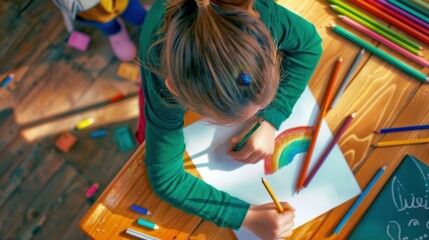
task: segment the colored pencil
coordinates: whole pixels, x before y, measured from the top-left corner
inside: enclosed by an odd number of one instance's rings
[[[352,113],[344,122],[333,139],[331,141],[317,161],[316,164],[312,170],[306,178],[305,182],[304,183],[304,187],[307,187],[308,185],[312,180],[332,150],[341,137],[350,125],[352,121],[355,117],[357,113]]]
[[[384,6],[381,10],[385,9],[383,8],[385,7],[401,15],[410,20],[416,24],[420,27],[424,28],[423,31],[425,31],[422,33],[428,34],[429,32],[429,24],[418,18],[401,9],[390,3],[385,0],[377,0],[377,2]],[[423,30],[422,29],[419,28],[419,30]]]
[[[340,67],[342,62],[342,58],[338,58],[336,62],[329,82],[328,83],[327,88],[320,110],[319,114],[316,120],[316,125],[311,141],[310,146],[305,158],[303,167],[302,167],[299,178],[298,178],[296,190],[299,192],[303,186],[307,173],[308,167],[310,163],[313,152],[317,141],[318,135],[320,131],[323,120],[329,108],[333,92],[333,87],[335,84]]]
[[[429,3],[424,2],[424,0],[410,0],[410,1],[419,6],[422,8],[427,9],[425,10],[429,11]]]
[[[339,18],[347,24],[358,30],[368,36],[376,40],[397,52],[402,55],[425,67],[429,67],[429,62],[425,59],[415,55],[381,36],[365,27],[349,18],[346,16],[341,16],[340,14]]]
[[[147,220],[139,218],[137,221],[137,224],[141,226],[143,226],[150,229],[155,230],[159,229],[159,226],[156,224]]]
[[[429,38],[427,32],[428,30],[417,24],[409,19],[386,7],[385,7],[380,3],[375,1],[371,1],[371,4],[365,1],[353,0],[348,0],[355,4],[378,17],[396,26],[405,32],[424,42],[424,43],[429,44]]]
[[[425,8],[420,6],[417,2],[408,0],[400,0],[398,1],[405,5],[406,5],[414,10],[419,12],[424,15],[429,17],[429,10],[425,9]]]
[[[148,240],[157,240],[159,239],[148,235],[135,230],[130,228],[127,228],[126,230],[126,234],[130,235],[131,236],[135,237],[139,239]]]
[[[427,125],[423,125],[407,126],[400,127],[388,128],[383,128],[376,132],[379,133],[387,133],[398,132],[405,131],[422,130],[429,129],[429,124],[425,124]]]
[[[403,10],[420,19],[427,23],[429,23],[429,17],[427,17],[419,12],[418,12],[404,4],[401,3],[401,2],[394,0],[386,0],[390,3]]]
[[[328,0],[329,2],[339,6],[352,13],[363,20],[385,32],[392,36],[417,49],[421,48],[421,46],[413,41],[384,26],[374,19],[357,10],[349,5],[340,0]],[[372,1],[370,5],[368,2],[363,2],[365,3],[358,5],[360,4],[354,3],[357,2],[361,3],[363,1],[357,0],[352,0],[350,1],[361,7],[365,9],[367,9],[361,5],[368,6],[366,5],[372,6],[372,9],[378,9],[380,4],[379,5],[376,1]],[[424,33],[428,30],[423,28],[421,29]],[[417,28],[420,28],[419,24],[415,24]],[[379,13],[383,11],[377,11]],[[374,15],[378,16],[378,13]]]
[[[259,121],[249,130],[249,131],[240,141],[240,142],[236,144],[232,150],[233,152],[237,152],[241,150],[242,149],[249,138],[259,127],[263,121],[263,120]]]
[[[403,140],[389,141],[379,142],[373,145],[375,147],[385,147],[398,146],[407,145],[422,144],[429,143],[429,138],[421,138],[419,139],[409,139]]]
[[[262,182],[265,188],[269,194],[275,204],[277,208],[277,211],[280,213],[284,212],[284,210],[281,204],[280,203],[272,190],[272,189],[264,177],[261,177]]]
[[[14,78],[14,74],[12,74],[14,73],[10,74],[3,79],[0,83],[0,88],[6,87],[13,79]]]
[[[352,65],[351,66],[341,86],[336,95],[336,96],[332,102],[330,108],[333,109],[340,98],[351,79],[365,52],[365,49],[361,49],[355,58]]]
[[[429,82],[429,77],[412,68],[399,60],[395,58],[383,51],[375,47],[369,43],[363,40],[339,26],[332,24],[332,30],[339,35],[347,39],[377,56],[389,63],[413,77],[423,82]]]
[[[373,25],[362,19],[350,12],[339,6],[335,5],[331,5],[332,9],[340,15],[344,15],[349,17],[359,23],[375,32],[381,35],[395,43],[408,50],[408,51],[417,52],[421,49],[421,47],[410,41],[409,41],[397,33],[394,32],[390,29],[383,26],[377,26]]]
[[[129,208],[133,211],[144,215],[151,215],[151,213],[148,209],[141,207],[137,205],[133,205]]]
[[[379,169],[378,171],[365,188],[363,192],[359,195],[358,199],[354,202],[352,206],[339,223],[335,228],[333,232],[335,233],[333,234],[338,234],[356,210],[362,201],[367,195],[380,178],[385,171],[385,170],[387,166],[386,165]]]

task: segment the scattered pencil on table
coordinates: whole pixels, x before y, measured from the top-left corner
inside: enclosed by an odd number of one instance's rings
[[[141,207],[137,205],[132,205],[130,209],[131,209],[131,210],[144,215],[151,215],[151,213],[148,209]]]
[[[404,63],[365,41],[341,27],[335,24],[331,24],[332,30],[339,35],[363,48],[377,56],[396,67],[411,76],[423,82],[429,82],[429,77]]]
[[[378,133],[389,133],[396,132],[409,131],[420,130],[424,130],[429,129],[429,124],[426,124],[424,125],[405,126],[399,127],[387,128],[383,128],[374,132]]]
[[[90,133],[90,137],[93,138],[99,138],[104,136],[107,135],[108,131],[103,129],[95,131],[94,131]]]
[[[326,114],[330,107],[330,101],[332,97],[331,96],[333,93],[333,87],[335,84],[340,67],[341,67],[342,59],[340,56],[336,61],[329,81],[327,87],[325,94],[319,113],[315,122],[316,126],[311,140],[309,149],[305,157],[304,162],[299,177],[297,181],[296,191],[298,194],[304,184],[305,179],[307,172],[311,159],[317,140],[321,127],[324,118]]]
[[[148,240],[159,240],[159,239],[146,234],[140,232],[130,228],[127,228],[125,233],[131,236],[135,237],[139,239]]]
[[[350,125],[352,121],[355,117],[357,113],[352,113],[345,121],[341,127],[340,128],[338,132],[326,148],[318,160],[317,160],[316,164],[306,178],[305,182],[304,183],[304,187],[307,187],[314,177],[319,170],[322,165],[327,158],[329,154],[332,150],[341,137]]]
[[[143,226],[150,229],[155,230],[159,229],[159,226],[156,224],[152,222],[139,218],[137,221],[137,224],[141,226]]]
[[[284,210],[281,204],[280,203],[272,190],[271,186],[268,183],[264,177],[261,177],[262,182],[265,188],[269,194],[275,204],[277,208],[277,211],[280,213],[284,212]]]
[[[383,167],[378,170],[378,171],[365,188],[363,192],[359,195],[358,199],[354,202],[352,206],[349,210],[344,216],[335,228],[333,232],[334,234],[338,234],[356,210],[362,201],[367,195],[378,181],[382,175],[385,171],[387,165],[384,165]]]
[[[355,58],[349,70],[348,71],[346,76],[341,86],[336,95],[336,96],[332,102],[330,108],[333,109],[343,93],[349,83],[352,78],[352,77],[363,57],[365,53],[365,49],[361,49]]]
[[[76,127],[78,130],[86,128],[94,123],[94,119],[92,118],[88,118],[80,122],[76,125]]]
[[[420,58],[421,54],[419,51],[415,52],[411,52],[397,45],[389,40],[358,23],[351,19],[346,16],[344,16],[340,15],[339,17],[342,21],[363,33],[367,36],[368,36],[381,43],[382,43],[393,50],[402,55],[425,67],[429,67],[429,62],[425,59],[421,57]]]
[[[239,143],[236,144],[232,150],[233,152],[237,152],[241,150],[242,149],[249,138],[260,126],[264,120],[261,120],[257,122],[249,131],[239,142]]]
[[[6,87],[13,79],[14,78],[14,74],[12,74],[14,73],[10,74],[3,79],[0,84],[0,88]]]
[[[385,147],[398,146],[407,145],[422,144],[429,143],[429,138],[420,138],[418,139],[407,139],[403,140],[387,141],[379,142],[373,145],[375,147]]]

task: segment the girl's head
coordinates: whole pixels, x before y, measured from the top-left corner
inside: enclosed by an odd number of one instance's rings
[[[163,44],[163,50],[161,56],[161,70],[167,85],[177,101],[181,103],[186,109],[208,118],[217,123],[228,124],[245,120],[251,117],[260,109],[265,107],[274,99],[279,83],[279,60],[276,53],[276,48],[268,30],[261,21],[252,14],[253,1],[241,0],[220,0],[212,2],[208,0],[170,0],[167,5],[162,32],[165,34],[162,40]],[[249,84],[243,84],[243,76],[251,79]]]

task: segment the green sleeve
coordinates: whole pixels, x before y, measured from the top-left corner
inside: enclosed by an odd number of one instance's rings
[[[281,70],[281,80],[276,97],[271,104],[260,113],[263,117],[278,129],[283,121],[287,119],[290,115],[294,106],[307,85],[317,65],[322,53],[321,39],[313,25],[301,17],[281,6],[269,0],[273,6],[269,18],[270,23],[265,23],[271,32],[276,43],[279,51],[282,55]]]
[[[183,165],[183,159],[185,148],[183,128],[184,109],[177,107],[172,107],[164,104],[163,99],[170,99],[171,95],[167,91],[165,85],[158,76],[144,68],[141,68],[142,76],[142,85],[145,98],[146,138],[146,157],[145,162],[150,183],[153,191],[166,202],[186,212],[213,222],[219,226],[238,229],[242,223],[250,205],[243,201],[215,188],[185,171]],[[147,64],[146,55],[149,47],[154,40],[154,35],[160,26],[164,8],[158,1],[152,7],[146,18],[141,31],[140,44],[140,59]],[[160,55],[155,51],[151,57],[155,58]]]

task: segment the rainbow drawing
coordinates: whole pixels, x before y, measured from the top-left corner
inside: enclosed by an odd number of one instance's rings
[[[265,158],[264,161],[265,175],[272,174],[281,168],[291,163],[295,156],[296,155],[307,151],[312,137],[313,130],[313,126],[301,126],[289,129],[284,131],[276,137],[275,142],[275,147],[274,152],[272,155]]]

